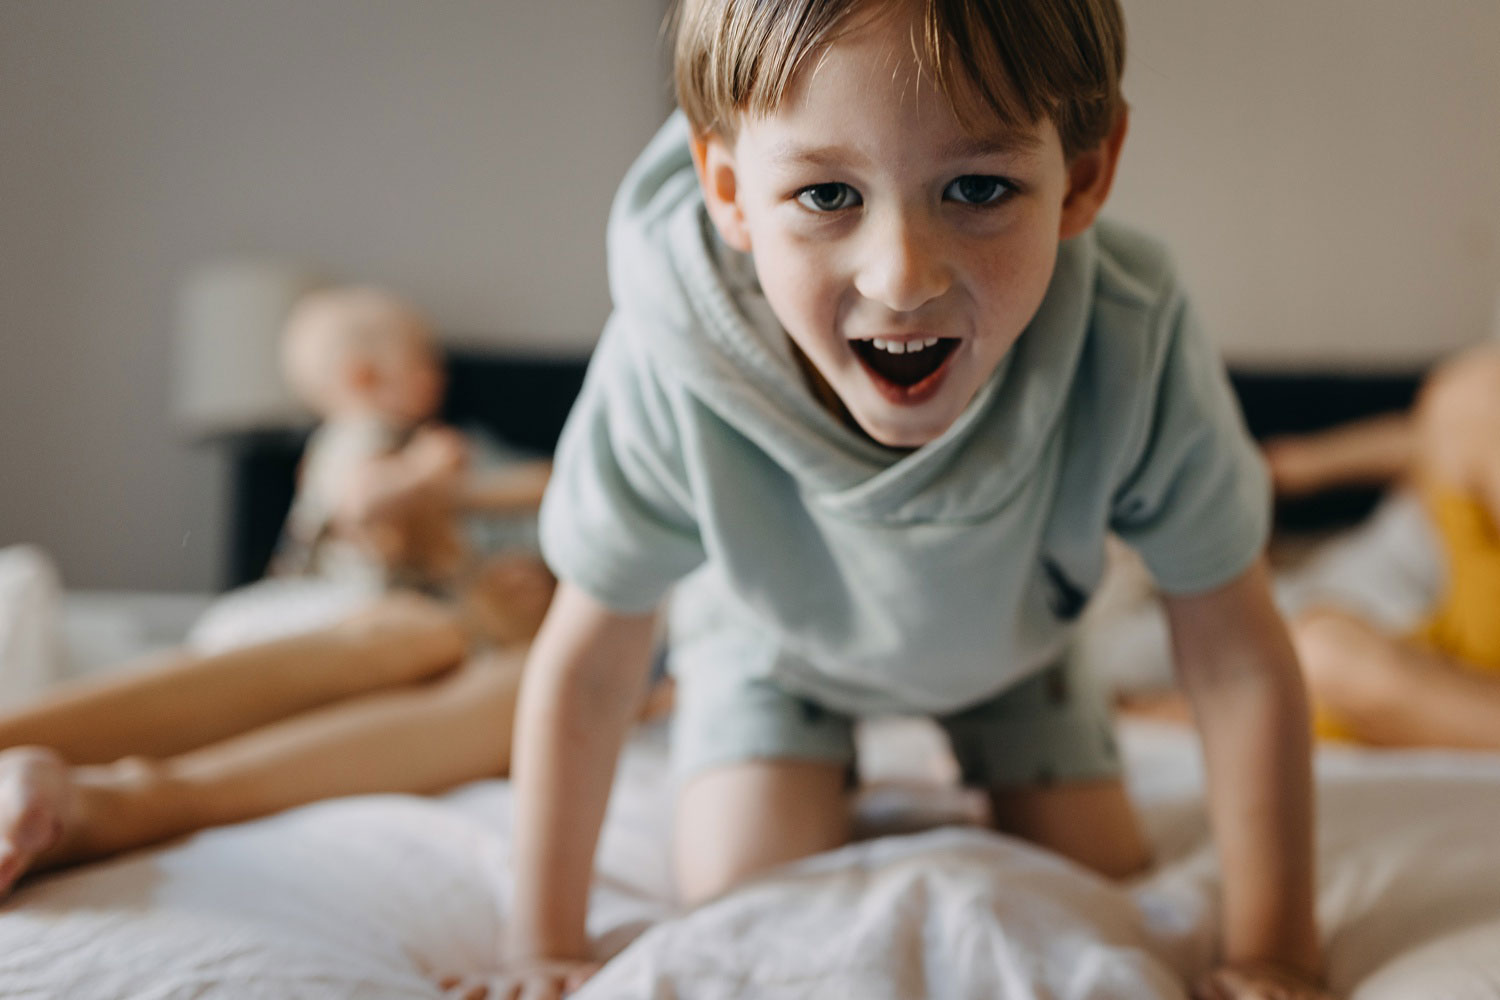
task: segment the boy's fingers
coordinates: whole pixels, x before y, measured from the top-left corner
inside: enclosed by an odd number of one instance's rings
[[[561,1000],[562,993],[560,982],[554,977],[548,976],[541,979],[532,979],[523,986],[518,1000]]]
[[[502,984],[473,979],[467,976],[448,976],[439,981],[439,987],[444,990],[445,1000],[511,1000],[512,991],[504,988]],[[492,986],[500,987],[492,990]]]
[[[1192,993],[1193,1000],[1332,1000],[1332,996],[1319,987],[1277,971],[1224,968],[1212,972],[1198,981]]]

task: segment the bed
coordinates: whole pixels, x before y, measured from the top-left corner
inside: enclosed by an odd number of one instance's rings
[[[643,728],[627,746],[601,843],[589,926],[601,955],[614,958],[578,995],[587,998],[921,997],[1181,998],[1187,981],[1211,962],[1218,885],[1201,804],[1201,761],[1188,731],[1138,719],[1121,726],[1129,779],[1160,862],[1147,878],[1115,885],[1023,843],[964,824],[974,803],[941,781],[953,767],[929,723],[893,718],[872,722],[859,733],[868,787],[859,804],[863,839],[842,850],[789,866],[703,907],[685,913],[671,903],[667,821],[671,793],[662,728]],[[510,789],[505,781],[483,781],[435,797],[365,796],[324,802],[79,869],[28,880],[0,910],[0,998],[436,998],[438,975],[493,970],[508,913]],[[1500,755],[1326,748],[1319,752],[1319,907],[1334,990],[1363,1000],[1500,998],[1500,879],[1490,877],[1495,831],[1500,828]],[[160,645],[202,609],[202,599],[73,595],[62,615],[73,645],[108,615],[151,619],[132,634]],[[1099,647],[1117,649],[1129,624],[1122,618],[1097,626]]]
[[[1136,721],[1123,730],[1129,772],[1161,863],[1148,878],[1118,887],[1018,841],[963,826],[877,836],[779,871],[694,912],[680,912],[669,902],[666,823],[670,791],[660,730],[638,732],[621,766],[600,853],[590,926],[602,953],[617,956],[579,995],[586,998],[917,997],[1180,998],[1183,982],[1210,961],[1217,885],[1199,801],[1200,765],[1190,737],[1176,728]],[[368,796],[329,801],[25,884],[0,912],[0,995],[19,998],[433,998],[435,973],[491,970],[507,915],[509,787],[485,780],[434,798]],[[1467,754],[1325,750],[1320,753],[1320,913],[1334,989],[1362,1000],[1500,997],[1500,880],[1491,877],[1495,830],[1500,827],[1500,758]],[[908,787],[895,772],[863,803],[868,825],[889,827],[965,814],[961,797]],[[928,734],[918,723],[890,721],[863,735],[870,753],[925,767]]]

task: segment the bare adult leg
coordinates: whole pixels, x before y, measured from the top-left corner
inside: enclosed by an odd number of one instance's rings
[[[1072,783],[1046,787],[995,789],[990,794],[994,825],[998,830],[1034,842],[1111,878],[1121,879],[1144,871],[1151,862],[1151,851],[1121,779],[1110,780]]]
[[[364,695],[168,759],[133,757],[101,765],[69,766],[47,749],[26,747],[0,753],[0,895],[25,871],[47,869],[130,850],[206,827],[240,821],[329,797],[378,792],[430,793],[471,779],[507,774],[515,703],[524,655],[520,650],[477,657],[446,676],[424,684]]]
[[[1314,702],[1328,711],[1360,741],[1378,745],[1500,749],[1500,677],[1476,672],[1430,650],[1389,635],[1355,615],[1332,609],[1313,609],[1292,623],[1292,633]]]
[[[674,850],[678,896],[690,905],[713,897],[772,867],[841,846],[849,841],[851,833],[850,801],[846,791],[846,770],[843,765],[798,760],[754,760],[707,770],[688,781],[680,792],[677,805]]]
[[[51,747],[72,764],[105,763],[132,754],[166,758],[357,694],[418,681],[451,669],[463,659],[467,640],[453,613],[434,601],[414,595],[396,593],[338,625],[315,632],[211,656],[178,653],[153,663],[60,689],[30,705],[0,715],[0,748],[31,744]]]

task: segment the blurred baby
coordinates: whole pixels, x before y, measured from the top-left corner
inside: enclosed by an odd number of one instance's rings
[[[273,571],[280,575],[309,575],[380,588],[409,588],[458,600],[488,637],[505,642],[529,637],[550,599],[553,579],[534,555],[493,554],[476,530],[484,521],[535,513],[549,470],[546,462],[510,463],[499,469],[480,471],[472,457],[477,446],[454,428],[436,421],[446,384],[434,333],[416,309],[387,292],[372,287],[336,287],[306,295],[289,317],[282,342],[284,371],[295,392],[321,419],[304,452],[297,488]]]

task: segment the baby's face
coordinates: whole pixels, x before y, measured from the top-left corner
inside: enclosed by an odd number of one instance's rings
[[[918,70],[905,18],[882,17],[839,41],[805,69],[778,110],[766,117],[745,116],[732,142],[709,138],[704,155],[704,189],[715,187],[733,204],[714,215],[728,242],[751,253],[768,302],[788,333],[868,435],[889,447],[911,448],[932,441],[954,423],[1037,312],[1054,269],[1070,175],[1056,130],[1049,121],[1017,134],[996,130],[978,140],[964,130],[936,85]]]
[[[428,334],[413,331],[408,335],[396,337],[387,345],[379,362],[380,374],[375,388],[378,410],[390,418],[405,425],[416,425],[432,418],[440,407],[444,389],[444,375],[435,349]]]

